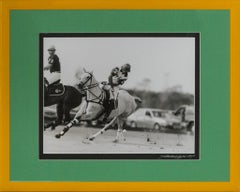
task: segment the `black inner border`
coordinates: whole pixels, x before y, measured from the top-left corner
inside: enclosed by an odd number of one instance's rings
[[[200,34],[198,33],[39,33],[39,71],[39,107],[39,159],[154,159],[165,159],[169,160],[173,159],[199,159],[200,155],[199,153],[200,151],[199,140],[200,142],[199,118],[200,104],[199,106],[200,84]],[[149,38],[179,37],[187,38],[185,37],[195,38],[195,154],[155,154],[144,154],[138,153],[130,154],[126,153],[116,154],[108,154],[104,153],[100,154],[44,154],[43,151],[43,39],[48,37],[52,37],[59,38],[65,37],[70,38],[80,38],[89,37],[93,38],[108,37],[118,37],[116,38],[127,37],[132,38],[136,37]]]

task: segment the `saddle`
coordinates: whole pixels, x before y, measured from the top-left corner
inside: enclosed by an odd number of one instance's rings
[[[64,94],[65,90],[65,88],[63,84],[61,83],[59,82],[61,81],[58,81],[54,83],[49,85],[47,89],[47,92],[49,96],[60,96]]]
[[[105,110],[109,108],[112,108],[112,110],[117,108],[118,106],[118,99],[115,99],[114,102],[114,106],[110,106],[110,95],[109,90],[103,89],[103,90],[105,93],[105,97],[103,101],[103,105],[105,109]],[[105,81],[101,82],[102,85],[107,86],[111,86],[106,82]]]

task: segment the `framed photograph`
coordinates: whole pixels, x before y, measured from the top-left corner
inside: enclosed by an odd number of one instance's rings
[[[1,88],[0,97],[1,103],[0,164],[0,191],[233,191],[239,191],[240,184],[239,149],[239,132],[240,54],[240,10],[240,3],[233,0],[227,1],[202,1],[197,4],[191,0],[134,2],[121,1],[115,2],[104,1],[98,2],[54,0],[50,3],[46,1],[3,0],[0,5],[1,9],[1,70]]]
[[[74,34],[49,33],[40,35],[40,126],[40,158],[69,159],[75,158],[102,159],[199,159],[199,54],[199,33],[84,33]],[[111,71],[119,68],[121,70],[125,66],[129,66],[128,79],[123,82],[115,84],[111,82],[115,78]],[[85,123],[79,123],[71,127],[66,139],[62,138],[59,144],[59,139],[52,139],[58,136],[61,129],[65,129],[72,119],[82,119]],[[47,90],[49,81],[60,81],[67,86],[57,93],[54,91],[61,89],[61,83],[55,83]],[[116,105],[111,108],[110,103],[110,94],[113,94],[113,99]],[[105,129],[103,125],[111,123],[112,130]],[[56,68],[57,72],[51,72],[53,66],[57,64],[62,67]],[[86,99],[85,111],[90,111],[77,115],[83,108]],[[126,100],[122,100],[121,94],[125,95],[127,91],[130,95],[125,96]],[[84,75],[90,73],[91,75],[85,82]],[[49,61],[55,63],[50,65],[50,70],[45,67],[49,65]],[[92,110],[97,111],[85,118]],[[100,131],[102,136],[94,135]],[[73,140],[73,135],[80,135]],[[82,82],[87,85],[78,86]],[[80,139],[85,144],[79,144]],[[187,78],[182,76],[187,73]],[[131,104],[131,98],[135,99]],[[116,122],[110,122],[116,118]],[[53,49],[54,55],[50,49],[48,48]],[[44,78],[47,83],[44,85]],[[131,76],[132,72],[136,74]]]

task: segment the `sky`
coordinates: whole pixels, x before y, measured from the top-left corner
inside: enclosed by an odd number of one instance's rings
[[[131,63],[131,71],[129,74],[129,78],[123,86],[125,88],[141,88],[143,79],[149,79],[149,84],[148,89],[154,91],[163,91],[174,86],[181,86],[183,92],[194,94],[195,84],[195,39],[191,37],[158,37],[150,38],[116,37],[112,38],[106,37],[89,38],[83,37],[70,38],[62,37],[55,38],[49,37],[45,37],[44,40],[43,52],[44,56],[44,65],[47,65],[47,59],[49,55],[47,49],[53,44],[56,48],[56,53],[60,58],[62,77],[62,83],[70,85],[74,84],[76,80],[74,76],[77,69],[84,67],[89,71],[93,71],[95,78],[99,81],[107,80],[112,68],[128,63]]]

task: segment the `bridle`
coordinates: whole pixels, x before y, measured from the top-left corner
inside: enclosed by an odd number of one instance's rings
[[[92,81],[93,75],[91,75],[93,74],[86,72],[90,75],[84,83],[80,83],[79,86],[80,84],[80,88],[81,86],[83,90],[87,90],[91,88],[93,88],[99,85],[97,84],[99,83],[93,84],[92,85]],[[87,86],[86,84],[90,81],[90,85]]]
[[[84,91],[87,91],[95,97],[92,99],[88,99],[88,97],[86,97],[86,101],[89,102],[96,103],[102,105],[103,105],[104,97],[103,91],[102,91],[100,87],[98,88],[101,90],[101,94],[98,96],[91,91],[92,88],[98,87],[99,83],[98,82],[94,84],[92,83],[93,79],[93,77],[92,73],[89,73],[87,72],[90,76],[87,78],[85,82],[80,84],[80,85]],[[90,81],[89,85],[85,85],[89,82]]]

